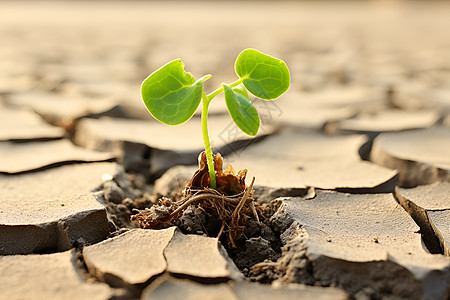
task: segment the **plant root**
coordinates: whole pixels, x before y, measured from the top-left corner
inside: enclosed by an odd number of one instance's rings
[[[203,152],[199,158],[199,169],[194,174],[183,192],[185,196],[182,200],[176,201],[164,197],[160,199],[158,204],[144,210],[131,217],[131,221],[137,221],[141,228],[150,229],[160,229],[175,225],[186,209],[191,206],[198,207],[208,216],[216,222],[221,222],[220,229],[218,232],[206,232],[211,236],[216,236],[224,242],[230,247],[237,248],[237,242],[242,238],[247,220],[253,217],[260,225],[259,215],[262,211],[253,198],[253,190],[254,178],[249,186],[245,186],[245,176],[248,170],[241,170],[237,174],[230,164],[224,172],[222,169],[223,161],[221,156],[217,153],[214,157],[216,176],[218,185],[216,189],[212,189],[208,187],[209,183],[207,171],[206,158]]]

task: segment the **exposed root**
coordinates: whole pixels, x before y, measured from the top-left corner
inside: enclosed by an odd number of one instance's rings
[[[199,164],[199,169],[195,172],[184,191],[185,197],[180,200],[175,202],[170,199],[162,197],[159,201],[159,203],[132,216],[131,220],[139,223],[140,227],[150,229],[158,229],[168,227],[174,225],[188,207],[193,206],[199,208],[208,216],[221,223],[219,231],[213,232],[205,230],[209,236],[216,236],[225,240],[228,245],[233,248],[237,248],[237,241],[242,238],[247,220],[254,217],[260,225],[259,213],[261,215],[261,210],[253,198],[253,191],[254,177],[249,187],[245,186],[245,176],[248,170],[242,170],[237,173],[230,165],[224,172],[222,168],[223,163],[222,158],[218,153],[214,158],[217,180],[217,188],[213,189],[209,188],[209,179],[207,172],[206,157],[201,153]]]

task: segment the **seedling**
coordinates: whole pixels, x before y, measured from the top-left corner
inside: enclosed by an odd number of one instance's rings
[[[169,62],[148,76],[141,85],[141,93],[144,104],[152,116],[160,122],[170,125],[178,125],[186,122],[191,119],[201,102],[202,104],[201,121],[203,137],[211,188],[216,188],[216,178],[212,151],[208,131],[208,109],[211,102],[219,94],[224,93],[227,107],[232,119],[243,132],[250,136],[254,136],[259,132],[260,120],[257,110],[250,101],[248,92],[263,100],[274,100],[284,93],[290,86],[290,76],[288,68],[284,61],[262,53],[254,49],[245,49],[238,56],[235,62],[235,70],[239,79],[229,84],[222,83],[220,87],[207,95],[202,84],[212,76],[208,74],[197,80],[189,73],[184,71],[184,65],[179,58]]]
[[[219,153],[213,156],[208,133],[208,109],[211,101],[223,92],[228,110],[234,122],[246,135],[255,136],[258,132],[261,123],[258,112],[249,99],[249,93],[264,100],[275,100],[288,89],[290,82],[289,70],[283,61],[253,49],[246,49],[240,53],[235,62],[235,70],[239,79],[229,84],[222,83],[220,87],[207,95],[202,84],[212,76],[207,74],[196,81],[190,73],[184,72],[184,64],[178,59],[171,61],[147,77],[142,84],[141,91],[144,103],[148,110],[157,120],[170,125],[179,125],[189,120],[194,114],[198,107],[202,102],[201,123],[205,150],[199,157],[199,168],[193,175],[183,191],[183,198],[175,201],[163,196],[158,203],[132,216],[131,221],[137,221],[142,228],[155,229],[176,225],[188,207],[195,207],[212,222],[207,222],[201,226],[209,236],[223,237],[224,242],[235,249],[241,240],[247,220],[253,217],[259,225],[261,209],[253,198],[253,186],[255,178],[253,178],[250,185],[246,186],[245,181],[247,169],[236,172],[230,164],[227,169],[223,171],[223,160]],[[220,230],[216,225],[220,221]]]

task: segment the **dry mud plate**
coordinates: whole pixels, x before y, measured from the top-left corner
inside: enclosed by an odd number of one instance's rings
[[[375,139],[371,155],[371,160],[387,167],[399,170],[399,185],[406,187],[414,187],[414,186],[432,183],[438,181],[450,181],[450,127],[433,127],[431,128],[399,133],[383,134]]]
[[[319,281],[319,285],[333,285],[342,286],[347,290],[357,292],[369,287],[375,292],[374,296],[379,297],[394,293],[403,298],[420,299],[425,294],[443,297],[447,294],[450,263],[445,257],[433,255],[424,250],[417,232],[417,226],[407,213],[396,203],[389,194],[371,195],[353,195],[320,191],[314,199],[308,200],[297,198],[285,199],[276,214],[272,216],[272,221],[280,227],[285,227],[288,219],[294,223],[280,236],[284,242],[282,257],[275,263],[262,263],[254,267],[259,271],[267,268],[272,269],[268,274],[276,273],[275,278],[280,281],[310,283],[315,280]],[[316,209],[319,202],[322,210]]]
[[[332,2],[254,1],[233,3],[218,1],[206,2],[44,1],[26,2],[2,1],[0,12],[0,229],[0,299],[327,299],[401,299],[450,300],[450,47],[448,3]],[[283,59],[290,68],[291,84],[289,91],[274,102],[250,98],[262,121],[256,138],[247,137],[234,125],[223,98],[218,97],[211,103],[208,122],[213,152],[221,154],[229,178],[246,178],[240,195],[220,195],[203,191],[193,200],[181,192],[195,173],[203,146],[200,109],[187,124],[175,127],[163,125],[152,118],[141,101],[140,84],[151,72],[173,59],[180,58],[196,79],[207,73],[214,76],[204,84],[207,94],[222,83],[237,80],[232,66],[238,53],[248,46]],[[140,228],[138,215],[161,217],[152,230]]]

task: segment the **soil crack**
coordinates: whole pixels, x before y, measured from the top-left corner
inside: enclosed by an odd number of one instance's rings
[[[399,192],[398,188],[395,188],[393,195],[396,200],[406,211],[420,228],[420,233],[425,244],[430,253],[435,254],[444,254],[445,250],[445,242],[442,235],[439,231],[432,223],[429,218],[427,211],[421,207],[417,205],[405,197]],[[448,248],[446,252],[449,252]]]

